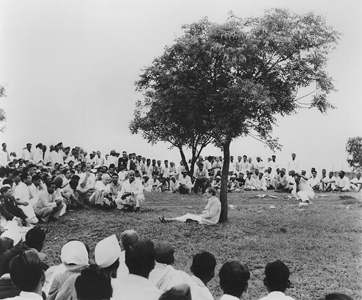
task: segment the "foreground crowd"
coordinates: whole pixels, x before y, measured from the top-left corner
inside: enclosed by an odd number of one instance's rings
[[[143,299],[154,300],[210,300],[215,299],[208,288],[208,283],[214,278],[217,262],[213,254],[206,252],[196,253],[192,260],[190,270],[191,274],[176,269],[172,266],[174,262],[174,248],[169,242],[154,243],[148,239],[141,239],[135,230],[127,230],[122,233],[119,242],[114,234],[98,242],[94,250],[94,258],[90,256],[91,251],[87,245],[80,241],[74,240],[69,241],[62,247],[60,255],[62,264],[50,267],[44,263],[45,255],[41,252],[45,238],[45,233],[38,225],[27,232],[25,242],[21,242],[21,235],[15,231],[9,231],[6,237],[0,237],[0,299],[33,300],[95,300],[116,299],[139,300]],[[223,292],[220,300],[232,300],[241,299],[243,294],[254,287],[248,284],[251,274],[246,265],[236,261],[229,261],[222,264],[218,274],[220,287]],[[266,300],[279,299],[294,300],[285,294],[290,285],[290,270],[282,261],[278,260],[266,264],[263,282],[265,289],[265,296],[260,295],[260,299]],[[337,293],[327,295],[319,299],[332,300],[352,300],[349,296]]]

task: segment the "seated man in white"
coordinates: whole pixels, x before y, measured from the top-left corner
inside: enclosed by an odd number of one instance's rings
[[[188,174],[187,170],[183,167],[181,169],[181,174],[179,177],[179,188],[180,194],[187,194],[191,191],[192,185],[191,177]]]
[[[259,173],[259,175],[258,179],[255,180],[255,184],[256,190],[261,191],[265,191],[267,190],[266,181],[264,177],[263,173]]]
[[[134,206],[136,212],[140,210],[140,205],[141,201],[146,201],[143,192],[143,186],[141,180],[135,178],[135,172],[132,170],[128,172],[128,179],[123,183],[121,191],[115,201],[117,208],[121,210],[124,209],[129,209],[133,210]]]
[[[46,223],[51,219],[49,218],[58,219],[62,210],[67,206],[59,199],[55,200],[55,196],[54,192],[56,188],[56,183],[52,182],[47,182],[47,190],[40,192],[38,202],[34,208],[35,213],[38,218],[42,221]]]
[[[230,179],[228,183],[228,192],[238,191],[240,190],[239,188],[239,184],[237,180],[236,182],[236,177],[234,174],[230,176]]]
[[[176,180],[175,176],[171,176],[170,181],[170,186],[169,184],[170,192],[172,193],[176,193],[179,189],[179,184],[178,180]]]
[[[335,185],[337,190],[341,192],[346,192],[350,191],[350,182],[348,178],[348,177],[345,176],[345,172],[340,170],[338,178],[337,177]]]
[[[321,178],[317,177],[317,172],[318,171],[314,170],[312,172],[312,177],[308,179],[308,184],[314,189],[312,190],[318,191],[320,187],[320,179]]]
[[[155,259],[156,260],[155,267],[151,272],[149,276],[149,280],[159,289],[163,291],[166,291],[177,285],[190,282],[192,278],[188,274],[182,271],[175,269],[172,265],[174,262],[174,249],[172,245],[168,242],[161,242],[154,245],[156,254]]]
[[[79,193],[79,199],[82,203],[87,202],[95,190],[95,183],[96,179],[95,174],[91,173],[91,165],[90,163],[86,163],[86,171],[80,174],[79,175],[80,178],[77,190]]]
[[[214,180],[211,183],[211,187],[217,191],[220,190],[221,186],[221,178],[220,176],[216,176]]]
[[[155,251],[153,243],[149,240],[139,240],[130,246],[126,248],[125,255],[125,263],[129,270],[129,273],[116,279],[112,284],[113,288],[113,300],[145,299],[152,300],[158,300],[162,293],[162,291],[156,288],[157,287],[148,280],[150,272],[154,269],[155,263]]]
[[[253,173],[248,171],[247,176],[245,180],[244,190],[247,191],[252,191],[256,189],[256,184],[255,180],[252,176]]]
[[[93,205],[104,208],[110,208],[115,207],[115,204],[113,200],[110,188],[110,184],[111,178],[108,174],[103,174],[102,176],[102,180],[97,181],[95,185],[95,191],[91,197],[89,202]],[[117,175],[116,172],[115,175]]]
[[[202,213],[197,215],[188,213],[182,216],[174,218],[167,218],[161,217],[160,220],[162,222],[170,222],[174,221],[189,222],[195,221],[201,224],[212,225],[217,224],[219,220],[221,211],[221,204],[220,200],[215,196],[216,192],[213,188],[208,188],[205,196],[209,197],[208,202],[205,209]]]
[[[292,195],[298,200],[302,201],[303,202],[310,203],[312,199],[313,201],[314,195],[314,191],[307,181],[307,177],[298,173],[296,173],[294,177],[296,183],[293,192],[292,190]]]
[[[354,178],[350,181],[350,186],[352,190],[357,191],[358,191],[361,184],[362,184],[361,174],[359,171]]]
[[[330,191],[335,191],[336,189],[335,184],[337,179],[336,178],[333,174],[333,172],[329,172],[329,176],[323,179],[325,186],[325,190],[323,190],[327,192]]]
[[[14,173],[14,177],[15,187],[13,191],[13,195],[19,207],[22,209],[29,219],[31,224],[35,224],[39,221],[38,220],[35,215],[33,207],[30,203],[30,197],[28,185],[32,184],[31,183],[31,176],[26,173],[20,174],[19,172],[15,171]]]

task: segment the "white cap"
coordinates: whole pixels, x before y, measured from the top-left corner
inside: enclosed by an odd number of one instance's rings
[[[89,264],[88,259],[88,252],[85,245],[82,242],[78,241],[70,241],[63,246],[61,250],[61,260],[65,266],[69,269],[75,269],[83,266],[87,266]]]
[[[106,268],[110,266],[120,257],[121,249],[116,236],[117,235],[113,234],[97,243],[94,253],[95,257],[95,261],[97,265],[103,268]]]

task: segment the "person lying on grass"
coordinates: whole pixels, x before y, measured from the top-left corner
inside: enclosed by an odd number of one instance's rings
[[[218,223],[221,211],[221,204],[220,200],[216,196],[216,191],[212,188],[208,188],[206,195],[208,198],[208,202],[206,206],[204,211],[200,214],[192,214],[188,213],[182,216],[174,218],[167,218],[163,217],[163,216],[159,218],[161,222],[165,223],[166,222],[178,221],[185,222],[197,222],[201,224],[212,225]]]

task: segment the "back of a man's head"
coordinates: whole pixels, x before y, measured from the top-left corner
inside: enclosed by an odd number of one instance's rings
[[[353,300],[350,296],[340,293],[333,293],[329,294],[323,297],[318,299],[319,300]]]
[[[138,275],[147,278],[149,274],[155,265],[155,251],[153,242],[147,239],[142,239],[144,240],[139,240],[133,244],[127,247],[125,253],[125,262],[131,274]]]
[[[269,292],[276,291],[285,292],[286,289],[290,287],[290,283],[289,279],[290,273],[289,269],[282,261],[278,260],[267,264],[265,268],[265,276],[264,283],[266,287],[267,287]]]
[[[40,252],[42,249],[45,238],[45,233],[43,229],[39,226],[35,226],[28,231],[26,235],[26,240],[25,242],[28,247],[33,248]]]
[[[75,282],[75,287],[77,294],[79,300],[100,300],[111,299],[113,291],[112,289],[110,277],[106,275],[106,274],[99,266],[95,265],[91,265],[86,268],[82,270],[80,275],[77,278]]]
[[[155,249],[156,256],[155,257],[156,262],[164,264],[170,265],[174,263],[174,249],[171,243],[167,242],[161,242],[159,243],[155,243],[154,247]]]
[[[193,274],[200,279],[205,282],[205,280],[207,281],[211,280],[214,276],[214,272],[216,264],[216,261],[215,256],[208,252],[202,252],[197,254],[196,254],[193,259],[192,265],[190,269]]]
[[[181,284],[176,286],[175,286],[165,292],[160,296],[159,300],[191,300],[191,293],[190,286],[186,284]]]
[[[247,290],[248,285],[248,281],[250,278],[250,273],[247,267],[236,261],[232,261],[230,262],[226,262],[221,268],[219,274],[220,282],[220,286],[224,293],[225,294],[231,295],[235,297],[240,298],[243,293]]]
[[[14,285],[22,291],[29,292],[35,292],[41,283],[44,277],[43,269],[43,265],[36,251],[32,250],[28,250],[14,257],[11,261],[9,265],[11,279]]]

